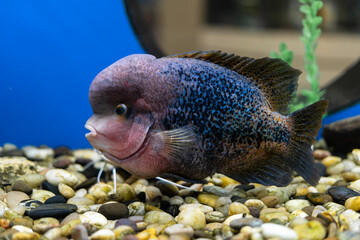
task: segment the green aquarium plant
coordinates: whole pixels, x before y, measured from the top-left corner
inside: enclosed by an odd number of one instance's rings
[[[315,52],[318,42],[317,40],[321,33],[321,29],[319,27],[322,21],[322,17],[317,15],[318,11],[323,7],[323,2],[320,0],[299,0],[301,4],[299,10],[305,15],[302,21],[303,28],[302,32],[302,36],[300,36],[300,40],[304,43],[305,52],[304,61],[304,66],[306,73],[306,78],[310,85],[310,89],[302,89],[300,93],[303,97],[304,101],[299,101],[298,95],[295,97],[293,102],[290,106],[290,111],[292,112],[300,109],[317,101],[321,99],[325,93],[325,90],[320,90],[319,83],[320,72],[317,63]],[[275,58],[279,58],[291,65],[293,57],[293,52],[288,49],[286,44],[282,42],[279,47],[279,53],[273,52],[271,53],[271,57]]]

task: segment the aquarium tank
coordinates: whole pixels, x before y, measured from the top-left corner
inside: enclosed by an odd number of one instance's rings
[[[141,240],[196,239],[326,239],[330,240],[360,239],[360,81],[360,0],[221,0],[172,0],[44,1],[17,0],[0,2],[0,110],[0,238],[15,240],[51,239],[137,239]]]

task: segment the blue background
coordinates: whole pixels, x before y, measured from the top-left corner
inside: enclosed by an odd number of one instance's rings
[[[0,1],[0,144],[7,142],[15,143],[19,146],[44,144],[54,147],[61,145],[67,145],[73,148],[91,147],[83,135],[88,131],[83,126],[92,113],[88,99],[88,90],[91,82],[98,72],[117,60],[129,54],[144,52],[135,35],[128,20],[122,0],[108,0],[104,1],[94,0],[63,0],[59,1],[39,0],[18,0],[14,1]]]

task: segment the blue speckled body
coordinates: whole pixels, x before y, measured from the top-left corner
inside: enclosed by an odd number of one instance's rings
[[[166,130],[172,129],[189,125],[193,128],[194,132],[201,137],[201,147],[193,150],[193,156],[174,163],[174,173],[193,179],[211,175],[216,172],[225,172],[234,167],[243,169],[245,173],[248,168],[256,167],[256,154],[262,154],[266,149],[266,153],[279,151],[280,146],[289,143],[290,131],[286,125],[285,116],[272,111],[268,101],[264,95],[251,80],[229,69],[210,63],[194,59],[183,59],[164,59],[162,74],[178,80],[175,84],[177,90],[177,96],[171,104],[163,121]],[[179,169],[185,169],[183,173],[179,174]],[[191,169],[184,166],[193,166]],[[179,168],[179,164],[185,168]]]

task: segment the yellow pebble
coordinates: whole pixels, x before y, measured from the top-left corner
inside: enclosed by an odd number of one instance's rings
[[[332,156],[327,156],[329,157],[325,157],[321,162],[323,164],[327,167],[330,167],[328,166],[334,165],[341,162],[341,158],[340,157]]]
[[[238,184],[240,183],[231,178],[224,176],[225,177],[221,177],[222,183],[222,187],[225,187],[230,184]]]
[[[217,196],[213,194],[209,194],[201,193],[203,194],[199,194],[197,200],[201,203],[209,206],[215,208],[216,202],[219,197],[220,196]]]
[[[11,239],[14,240],[36,240],[40,239],[40,235],[39,234],[35,232],[31,233],[19,232],[15,232],[17,233],[14,233]]]
[[[360,210],[360,196],[354,196],[356,197],[351,197],[346,200],[344,206],[348,209],[350,209],[356,211],[356,212]]]
[[[150,238],[151,234],[147,232],[143,231],[141,232],[137,234],[136,233],[136,237],[140,240],[148,240]]]

